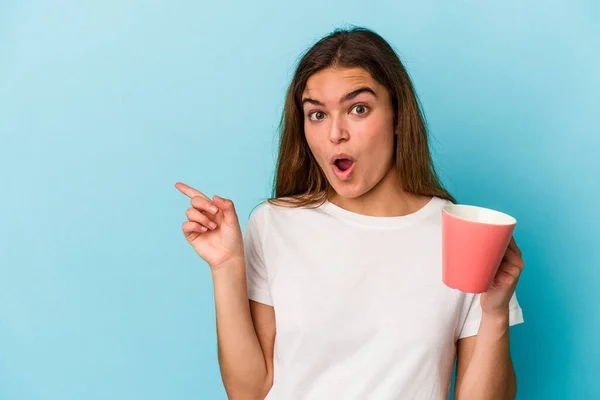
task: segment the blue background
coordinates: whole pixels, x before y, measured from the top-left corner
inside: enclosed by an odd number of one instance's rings
[[[517,290],[527,323],[512,329],[512,351],[519,380],[519,399],[600,399],[600,289],[599,224],[600,68],[600,7],[597,2],[379,1],[376,7],[366,1],[243,2],[101,1],[4,1],[0,7],[0,399],[226,399],[218,371],[212,282],[208,268],[187,243],[180,230],[189,201],[173,187],[176,180],[235,200],[244,230],[250,209],[269,194],[276,153],[276,131],[286,88],[299,54],[338,25],[355,24],[373,28],[393,44],[410,72],[428,118],[434,157],[445,181],[460,202],[493,207],[513,214],[519,222],[515,235],[527,265]]]

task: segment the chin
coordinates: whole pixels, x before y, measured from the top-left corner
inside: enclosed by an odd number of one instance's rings
[[[363,186],[365,185],[355,184],[342,183],[338,183],[335,185],[331,185],[334,190],[338,196],[349,199],[354,199],[359,197],[363,195],[368,192],[368,189]]]

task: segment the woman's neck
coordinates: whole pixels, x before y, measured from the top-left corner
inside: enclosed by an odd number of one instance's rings
[[[334,192],[328,198],[330,202],[349,211],[369,216],[387,217],[408,215],[417,211],[427,204],[431,200],[431,196],[422,196],[407,192],[402,189],[396,174],[395,168],[391,168],[390,170],[378,184],[365,194],[355,198],[346,198],[341,196]]]

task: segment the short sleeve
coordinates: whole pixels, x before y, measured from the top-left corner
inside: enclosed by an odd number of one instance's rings
[[[272,306],[273,304],[269,290],[267,270],[264,260],[263,241],[266,224],[265,205],[256,208],[251,215],[244,235],[244,246],[246,266],[246,274],[249,299]]]
[[[466,312],[466,317],[458,334],[458,339],[460,339],[471,336],[477,335],[482,317],[482,311],[480,303],[480,294],[475,294],[465,297],[465,302],[463,306]],[[509,303],[509,327],[524,322],[523,313],[517,299],[516,292],[512,297]]]

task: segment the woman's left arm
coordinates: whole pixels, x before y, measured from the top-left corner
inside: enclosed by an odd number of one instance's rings
[[[510,354],[509,337],[509,302],[513,295],[524,265],[521,252],[513,238],[512,238],[490,289],[481,295],[480,299],[482,311],[482,318],[477,336],[462,339],[458,341],[456,382],[455,389],[455,399],[501,400],[514,399],[516,394],[516,378]]]

